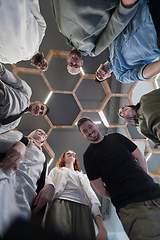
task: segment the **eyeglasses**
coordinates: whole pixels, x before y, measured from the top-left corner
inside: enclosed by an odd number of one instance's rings
[[[70,62],[67,62],[67,65],[71,67],[80,68],[80,65],[76,63],[74,64]]]
[[[37,132],[41,133],[40,134],[45,136],[46,138],[48,135],[46,133],[41,130],[38,129]]]
[[[74,152],[67,152],[66,155],[71,156],[71,155],[76,156],[76,153]]]

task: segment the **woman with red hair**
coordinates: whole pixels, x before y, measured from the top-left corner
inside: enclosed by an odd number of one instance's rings
[[[81,172],[80,171],[78,160],[75,152],[68,150],[63,153],[55,167],[50,171],[47,181],[46,186],[41,190],[36,199],[34,213],[37,213],[46,203],[50,202],[47,214],[46,215],[45,228],[52,232],[54,240],[55,239],[93,240],[96,239],[95,232],[93,223],[92,218],[92,214],[99,230],[97,237],[97,239],[101,239],[108,240],[107,232],[103,224],[102,218],[99,209],[100,203],[96,195],[92,189],[89,181],[86,175]]]

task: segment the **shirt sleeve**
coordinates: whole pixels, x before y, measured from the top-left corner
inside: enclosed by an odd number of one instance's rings
[[[116,9],[112,15],[109,22],[106,27],[101,33],[98,38],[96,43],[96,47],[95,47],[93,56],[96,55],[94,56],[98,55],[108,47],[114,40],[124,29],[128,24],[129,22],[133,17],[136,13],[138,8],[139,2],[139,1],[131,8],[124,8],[120,0],[120,2]]]
[[[125,145],[126,147],[131,153],[134,152],[137,147],[137,145],[133,143],[133,142],[123,135],[118,133],[114,133],[116,136],[117,134],[117,136],[121,142],[122,141]]]

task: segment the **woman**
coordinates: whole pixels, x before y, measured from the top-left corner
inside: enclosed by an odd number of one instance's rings
[[[63,153],[58,162],[55,168],[52,169],[50,173],[45,187],[41,191],[37,197],[35,202],[35,206],[34,213],[36,213],[40,210],[43,205],[52,200],[49,207],[46,217],[45,225],[46,229],[52,231],[53,237],[58,238],[56,239],[92,240],[96,239],[95,235],[94,227],[91,215],[92,210],[92,212],[99,231],[97,237],[98,240],[103,239],[107,240],[107,233],[104,226],[99,209],[100,203],[94,192],[91,187],[87,176],[80,172],[79,164],[75,152],[68,150]],[[89,205],[92,209],[90,210]]]
[[[136,105],[131,105],[125,106],[119,109],[118,115],[132,126],[136,126],[139,133],[148,138],[156,145],[160,145],[160,89],[156,89],[142,96],[139,103]]]
[[[22,133],[16,131],[12,131],[5,134],[0,134],[0,152],[3,153],[7,152],[7,159],[5,156],[5,161],[1,159],[0,180],[0,194],[1,198],[0,203],[0,235],[4,235],[8,228],[15,219],[19,217],[28,220],[31,214],[31,207],[34,200],[36,196],[37,182],[40,178],[45,160],[45,156],[42,152],[42,148],[41,147],[46,139],[46,135],[44,131],[39,128],[31,133],[28,137],[23,137]],[[23,158],[20,162],[18,166],[9,167],[11,170],[8,171],[8,167],[6,164],[7,160],[10,161],[11,158],[14,158],[14,152],[13,150],[17,143],[21,143],[20,140],[22,140],[27,145],[25,154]],[[9,151],[10,157],[8,154]]]

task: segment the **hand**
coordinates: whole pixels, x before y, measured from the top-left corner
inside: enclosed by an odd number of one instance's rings
[[[122,5],[126,8],[131,8],[140,0],[122,0]]]
[[[102,229],[104,230],[99,231],[97,235],[96,240],[108,240],[108,237],[106,229]]]
[[[43,207],[45,204],[50,202],[55,192],[55,187],[51,184],[46,185],[41,191],[40,191],[35,200],[34,206],[33,213],[34,214],[38,213]]]
[[[1,162],[0,164],[0,168],[2,168],[4,172],[6,172],[12,169],[16,171],[20,162],[23,158],[26,150],[26,146],[21,142],[16,142],[12,147],[7,153],[5,157]]]

